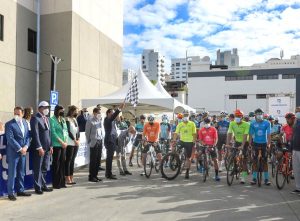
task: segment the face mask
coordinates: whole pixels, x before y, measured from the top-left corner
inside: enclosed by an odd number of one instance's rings
[[[184,117],[183,120],[185,122],[186,122],[190,119],[188,117]]]
[[[152,124],[155,122],[151,121],[149,123],[150,125],[154,125]]]
[[[258,120],[263,120],[263,115],[257,115],[256,118]]]
[[[254,120],[254,117],[250,117],[249,120],[252,121]]]
[[[209,124],[205,124],[205,128],[210,128],[212,126]]]
[[[64,112],[59,112],[59,116],[64,117]]]
[[[300,119],[300,112],[297,112],[295,115],[297,119]]]
[[[22,120],[21,119],[18,115],[14,115],[14,119],[18,122]]]
[[[43,113],[45,116],[49,114],[49,109],[45,109],[44,108]]]
[[[83,115],[86,119],[88,116],[88,112],[84,112]]]
[[[163,120],[163,123],[167,124],[169,122],[166,120],[167,119]]]
[[[101,114],[97,114],[97,118],[100,119],[101,119],[102,115],[101,117]]]
[[[241,122],[241,118],[236,117],[235,120],[236,123],[240,123]]]

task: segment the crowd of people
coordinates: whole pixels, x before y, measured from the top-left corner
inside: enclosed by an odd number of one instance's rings
[[[8,168],[8,177],[7,188],[9,200],[15,201],[17,196],[31,196],[24,190],[24,182],[26,159],[26,152],[33,151],[33,166],[34,188],[36,195],[77,184],[74,179],[74,165],[80,142],[80,134],[85,133],[87,145],[90,149],[90,158],[88,182],[100,182],[101,180],[98,175],[99,171],[105,170],[105,178],[110,179],[117,179],[116,175],[112,173],[112,162],[115,154],[120,176],[132,175],[127,166],[126,157],[126,146],[131,140],[132,150],[129,157],[129,167],[133,166],[134,151],[141,143],[142,147],[141,159],[143,166],[150,146],[154,146],[158,162],[162,160],[161,142],[166,142],[173,149],[178,142],[185,150],[187,158],[185,165],[185,178],[189,179],[190,169],[194,159],[202,155],[200,146],[208,146],[210,155],[214,166],[215,181],[220,181],[219,172],[223,170],[224,159],[223,148],[227,148],[227,153],[230,154],[230,149],[233,145],[242,151],[244,160],[240,183],[245,184],[249,169],[246,162],[249,152],[253,152],[254,159],[258,157],[258,150],[261,150],[264,161],[264,185],[270,185],[267,159],[271,146],[271,141],[277,139],[280,148],[286,148],[292,153],[293,165],[293,174],[295,179],[296,189],[292,192],[300,194],[300,107],[296,108],[295,113],[286,113],[285,118],[286,123],[280,124],[279,119],[267,114],[260,107],[246,116],[239,108],[230,114],[222,111],[216,116],[211,116],[207,111],[197,114],[187,112],[179,113],[174,121],[170,121],[168,115],[163,114],[160,120],[156,119],[154,114],[141,115],[134,125],[125,120],[120,114],[125,105],[124,103],[117,108],[107,110],[105,118],[102,118],[100,105],[95,106],[90,116],[86,107],[80,111],[75,105],[69,106],[66,115],[64,106],[59,105],[55,107],[53,116],[49,118],[50,107],[46,101],[41,101],[35,114],[32,108],[14,107],[14,118],[5,124],[5,134],[7,141],[6,149]],[[51,171],[52,175],[52,188],[47,186],[46,177],[52,155],[52,162]],[[251,185],[255,185],[257,181],[257,165],[253,162]],[[102,150],[104,144],[106,151],[106,162],[105,169],[101,166]],[[283,153],[279,148],[277,156],[279,160]],[[203,172],[203,168],[200,164],[199,173]]]

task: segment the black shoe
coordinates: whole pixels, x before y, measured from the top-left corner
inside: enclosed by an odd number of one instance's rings
[[[96,178],[99,182],[103,180],[102,179],[97,177]]]
[[[117,177],[113,175],[109,176],[106,176],[107,179],[113,180],[117,180]]]
[[[60,187],[62,188],[67,188],[67,186],[65,185],[63,186]]]
[[[42,195],[43,193],[43,191],[39,190],[35,190],[35,193],[38,195]]]
[[[51,188],[45,187],[41,189],[43,190],[41,191],[46,192],[52,192],[54,190]]]
[[[185,175],[185,179],[189,179],[189,174],[188,171]]]
[[[128,175],[132,175],[132,173],[128,171],[125,171],[125,174]]]
[[[77,183],[73,181],[73,182],[70,183],[73,185],[77,184]]]
[[[126,176],[126,173],[122,171],[120,171],[120,175],[122,176]]]
[[[290,192],[292,194],[300,194],[300,190],[296,189]]]
[[[32,195],[29,193],[23,192],[19,192],[18,191],[17,196],[26,197],[28,197]]]
[[[53,189],[60,189],[60,187],[53,186]]]
[[[99,167],[98,170],[101,171],[105,171],[105,168]]]
[[[89,179],[89,182],[98,182],[100,181],[96,178],[93,178]]]
[[[18,199],[13,195],[8,195],[8,199],[11,201],[16,201]]]
[[[133,166],[132,162],[129,162],[129,166],[132,167],[133,167]]]

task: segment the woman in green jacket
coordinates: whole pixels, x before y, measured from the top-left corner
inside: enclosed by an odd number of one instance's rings
[[[52,174],[52,180],[53,188],[55,189],[66,188],[65,179],[65,163],[67,143],[68,136],[68,132],[66,122],[64,118],[64,107],[60,105],[55,106],[54,114],[55,115],[50,118],[51,134],[51,138],[53,146],[53,151]]]

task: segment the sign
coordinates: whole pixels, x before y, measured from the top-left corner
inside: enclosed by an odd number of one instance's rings
[[[80,135],[80,143],[77,155],[75,159],[75,168],[78,167],[89,164],[90,158],[90,149],[87,144],[86,141],[86,137],[84,132],[81,132]]]
[[[275,117],[279,117],[281,122],[283,121],[286,113],[289,112],[290,112],[291,106],[291,98],[289,97],[269,97],[269,114],[274,116]]]
[[[50,94],[50,101],[51,111],[54,111],[55,106],[58,105],[59,101],[59,95],[58,91],[51,91]]]

